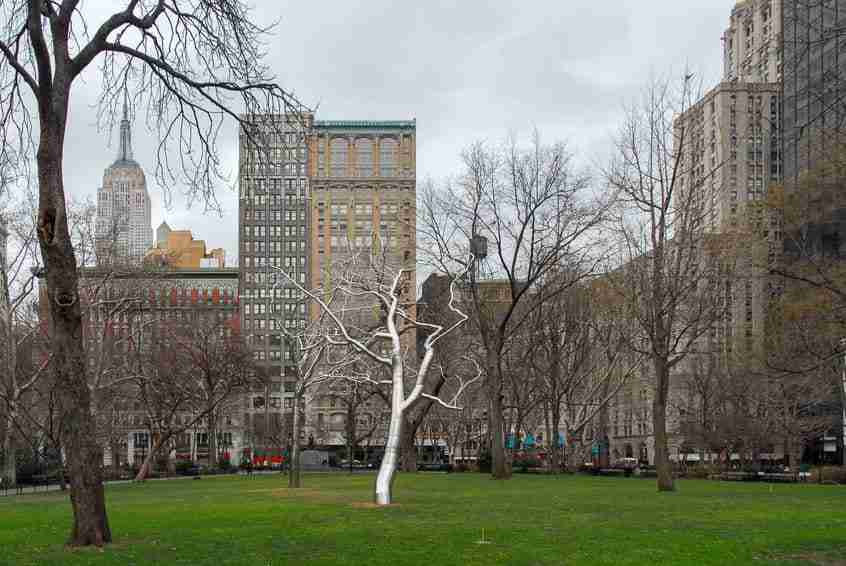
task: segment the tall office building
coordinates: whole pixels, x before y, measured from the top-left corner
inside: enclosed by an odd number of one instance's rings
[[[723,82],[710,91],[699,101],[679,117],[675,124],[677,142],[684,130],[684,143],[679,153],[685,166],[681,168],[681,187],[686,191],[693,191],[696,196],[709,199],[707,224],[710,231],[715,232],[736,224],[747,202],[765,199],[769,183],[781,181],[782,165],[779,151],[780,97],[780,84],[774,83]]]
[[[784,145],[785,179],[789,185],[834,148],[846,143],[846,33],[846,0],[816,0],[812,2],[792,0],[786,0],[783,13],[784,36],[784,112]]]
[[[143,169],[133,158],[131,132],[127,106],[125,102],[120,127],[120,135],[117,159],[105,170],[102,187],[98,191],[98,201],[96,231],[96,247],[98,264],[116,263],[140,264],[145,254],[153,244],[153,232],[151,222],[151,203],[146,184],[146,180]]]
[[[782,8],[783,0],[742,0],[737,2],[731,13],[729,26],[723,36],[724,62],[724,81],[730,82],[735,81],[765,83],[773,83],[781,80],[782,70]]]
[[[309,136],[309,171],[311,196],[310,269],[312,283],[315,287],[332,286],[333,267],[354,254],[375,249],[380,252],[390,270],[410,269],[402,289],[407,311],[414,315],[416,287],[415,271],[416,251],[416,121],[316,121]],[[345,415],[340,407],[335,406],[334,397],[344,394],[345,383],[325,387],[311,396],[305,415],[309,432],[319,446],[343,446]],[[362,420],[369,426],[378,419],[377,433],[386,421],[382,402],[372,398],[362,410]],[[360,316],[379,317],[370,300]],[[404,336],[411,352],[415,348],[415,335]],[[347,309],[354,310],[354,303],[346,303]],[[373,439],[381,444],[381,435]]]
[[[246,416],[254,440],[253,447],[257,452],[266,449],[270,420],[278,425],[281,415],[290,411],[296,374],[290,348],[286,348],[282,331],[304,327],[307,316],[301,294],[292,283],[279,276],[274,267],[282,267],[301,284],[308,286],[308,229],[309,187],[306,167],[307,163],[306,138],[312,119],[311,114],[297,115],[257,115],[250,118],[252,131],[241,130],[240,137],[239,180],[240,184],[239,213],[239,263],[242,328],[254,350],[255,357],[266,369],[269,378],[267,390],[255,392],[247,401]]]

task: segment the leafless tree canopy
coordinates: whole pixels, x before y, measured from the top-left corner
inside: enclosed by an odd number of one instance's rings
[[[263,61],[262,40],[268,30],[252,22],[248,5],[244,0],[125,0],[99,20],[92,5],[76,0],[1,0],[0,9],[0,153],[26,170],[37,169],[38,189],[37,233],[44,267],[52,335],[52,369],[56,377],[60,427],[68,456],[74,519],[70,542],[75,545],[101,545],[111,540],[102,485],[102,452],[96,444],[84,349],[76,262],[69,225],[63,170],[65,141],[68,137],[68,116],[74,83],[99,66],[100,83],[99,114],[101,124],[112,121],[117,106],[129,103],[134,113],[145,107],[148,125],[160,136],[155,177],[165,189],[181,181],[190,200],[197,200],[216,210],[215,187],[224,178],[216,142],[224,120],[233,119],[260,149],[266,145],[246,126],[251,115],[289,112],[298,118],[301,108],[291,95],[276,84]]]
[[[183,184],[189,197],[216,208],[215,188],[227,179],[217,144],[225,120],[242,121],[242,117],[263,113],[280,114],[288,111],[296,115],[305,108],[273,81],[273,75],[264,61],[263,39],[273,27],[263,27],[251,21],[249,4],[242,0],[126,0],[124,8],[99,22],[89,15],[93,11],[76,0],[59,2],[44,0],[3,0],[0,4],[0,53],[0,104],[2,153],[18,160],[33,157],[40,139],[37,132],[38,104],[47,103],[51,93],[68,98],[70,84],[94,64],[102,86],[98,110],[99,123],[104,127],[113,125],[124,102],[128,101],[131,114],[141,114],[160,141],[157,151],[156,180],[164,189]]]

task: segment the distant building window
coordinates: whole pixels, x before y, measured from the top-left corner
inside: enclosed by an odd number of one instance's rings
[[[336,177],[342,177],[346,175],[347,155],[348,144],[346,139],[342,138],[336,138],[331,141],[330,147],[331,155],[331,176]]]
[[[398,143],[396,139],[392,138],[383,138],[380,142],[380,176],[385,177],[392,177],[396,175],[398,148]]]
[[[355,141],[356,155],[356,177],[368,177],[372,176],[373,168],[373,146],[372,141],[368,138],[360,138]]]
[[[317,169],[316,176],[320,177],[325,176],[325,147],[323,139],[318,139],[317,146],[318,144],[317,157]]]

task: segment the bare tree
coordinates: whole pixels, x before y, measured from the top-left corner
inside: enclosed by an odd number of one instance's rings
[[[562,463],[558,438],[574,439],[581,438],[584,429],[603,413],[639,365],[639,356],[630,357],[621,336],[626,330],[616,297],[607,291],[606,279],[600,277],[571,287],[562,293],[558,287],[562,280],[566,284],[572,277],[559,278],[552,276],[539,288],[538,293],[552,295],[553,299],[543,301],[532,315],[532,340],[527,350],[527,364],[533,371],[541,388],[548,425],[547,435],[550,440],[550,470],[559,471]],[[571,457],[571,465],[577,465],[576,461]]]
[[[563,265],[587,263],[596,250],[590,245],[591,233],[603,217],[608,203],[587,197],[587,178],[574,172],[571,155],[563,143],[544,145],[536,131],[528,148],[513,140],[503,148],[491,148],[479,142],[463,153],[464,173],[457,184],[450,184],[440,190],[431,187],[424,192],[418,225],[421,231],[421,252],[429,263],[444,273],[453,274],[466,270],[473,262],[472,250],[481,260],[468,273],[471,320],[480,338],[484,355],[484,372],[488,393],[493,478],[506,479],[511,475],[506,458],[504,432],[504,353],[510,340],[518,333],[532,309],[534,287],[550,273]],[[490,301],[482,278],[500,278],[507,296],[501,301]],[[480,253],[483,242],[489,243],[490,252],[483,261]],[[578,271],[581,277],[590,269]]]
[[[280,324],[283,330],[287,346],[296,365],[296,371],[292,411],[290,463],[289,472],[289,488],[302,488],[301,472],[302,468],[301,457],[301,434],[304,429],[304,419],[302,413],[302,406],[308,393],[314,388],[327,381],[326,367],[320,364],[326,363],[326,352],[328,344],[320,328],[324,324],[322,316],[305,328],[293,331]]]
[[[667,409],[673,372],[690,352],[703,347],[702,341],[723,317],[725,301],[719,291],[731,273],[730,254],[724,252],[730,236],[707,232],[706,226],[711,211],[707,180],[715,171],[706,172],[699,183],[683,186],[683,179],[694,179],[695,156],[685,156],[692,144],[685,121],[676,119],[690,108],[695,95],[689,76],[677,90],[671,80],[653,80],[645,89],[639,101],[629,107],[617,137],[614,158],[603,173],[608,185],[620,195],[620,212],[616,223],[621,237],[619,268],[609,278],[626,304],[626,317],[636,323],[637,331],[628,335],[625,346],[650,359],[653,384],[652,420],[659,491],[673,491],[674,485],[668,447]]]
[[[9,0],[0,4],[0,117],[0,149],[35,159],[38,175],[38,239],[47,277],[50,316],[54,336],[51,368],[55,372],[61,410],[61,423],[71,479],[71,500],[75,517],[69,541],[70,545],[101,545],[111,540],[102,485],[102,454],[97,444],[86,376],[75,258],[69,233],[63,177],[64,145],[68,135],[68,115],[73,87],[95,63],[99,63],[102,82],[101,116],[111,118],[117,104],[129,95],[134,105],[147,104],[149,121],[160,133],[156,178],[166,187],[181,177],[187,183],[189,195],[216,207],[214,188],[220,177],[217,137],[223,120],[232,119],[247,127],[238,113],[299,111],[290,96],[275,83],[264,65],[261,39],[268,30],[251,21],[248,5],[242,0],[123,0],[122,6],[100,24],[90,21],[92,7],[75,0]]]
[[[326,316],[328,329],[324,335],[328,344],[345,356],[351,351],[391,374],[384,378],[366,373],[358,374],[351,369],[359,362],[358,357],[347,358],[332,366],[334,375],[348,380],[364,382],[390,391],[391,414],[384,454],[376,479],[374,498],[377,505],[390,505],[393,500],[393,481],[400,457],[402,428],[405,412],[421,397],[429,398],[453,408],[463,392],[478,377],[460,382],[452,399],[445,400],[425,392],[428,375],[438,344],[462,325],[468,319],[455,305],[457,279],[452,281],[450,307],[458,316],[458,322],[448,327],[416,321],[409,309],[409,290],[405,284],[410,269],[401,268],[394,271],[386,265],[384,255],[368,251],[352,256],[346,268],[333,276],[335,283],[334,293],[345,298],[334,307],[325,301],[323,291],[306,289],[294,278],[279,268],[275,268],[282,276],[305,295]],[[407,353],[402,337],[410,329],[426,329],[427,334],[423,347],[424,355],[407,389],[406,382]],[[353,321],[345,320],[346,304],[368,311],[377,308],[382,313],[377,328],[362,328]]]
[[[9,486],[17,483],[16,455],[22,431],[25,427],[23,413],[30,409],[31,393],[48,368],[49,358],[36,363],[33,347],[41,343],[41,330],[37,318],[38,265],[34,197],[26,186],[27,178],[18,168],[18,164],[8,153],[0,152],[0,200],[6,209],[0,208],[0,369],[0,412],[3,416],[1,433],[4,462],[0,475]],[[11,189],[18,186],[26,188],[20,198],[16,198]]]
[[[144,479],[157,455],[175,436],[198,426],[204,426],[207,434],[210,466],[217,465],[217,441],[220,422],[227,405],[250,388],[259,376],[251,351],[227,321],[219,321],[208,315],[202,315],[190,325],[162,327],[155,343],[141,354],[148,358],[148,371],[140,374],[139,395],[153,437],[154,443],[137,475],[136,480]]]

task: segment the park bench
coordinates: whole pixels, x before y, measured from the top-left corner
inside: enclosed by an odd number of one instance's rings
[[[599,476],[607,476],[622,477],[626,475],[626,470],[622,469],[612,468],[603,468],[599,470]]]
[[[761,481],[777,483],[796,483],[798,479],[797,475],[792,473],[765,473],[760,475]]]
[[[736,471],[732,472],[722,472],[720,475],[720,481],[754,481],[758,479],[756,474],[751,472],[741,472]]]

